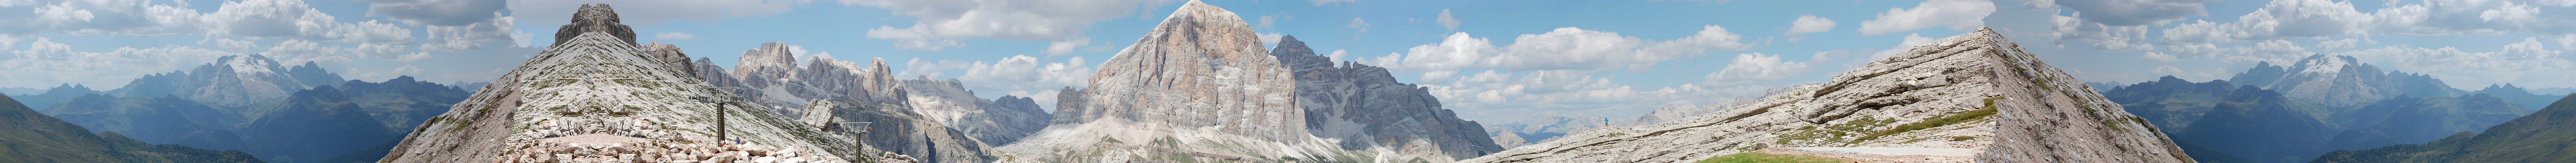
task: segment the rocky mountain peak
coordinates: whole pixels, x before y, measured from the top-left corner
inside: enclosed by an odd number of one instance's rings
[[[690,73],[683,73],[692,78],[696,78],[696,66],[682,50],[675,45],[665,44],[654,42],[644,46],[645,51],[657,62],[662,63],[672,69]]]
[[[1716,112],[1650,125],[1595,129],[1460,162],[1686,162],[1767,148],[1786,147],[1882,147],[1949,148],[1976,151],[1975,162],[2190,162],[2189,158],[2159,131],[2056,68],[2049,66],[1998,33],[1982,28],[1976,32],[1940,39],[1835,76],[1831,82],[1799,87],[1746,104]]]
[[[256,54],[251,54],[246,56],[240,55],[228,56],[220,57],[216,63],[209,63],[212,65],[217,65],[221,68],[228,68],[232,72],[242,74],[250,74],[273,73],[283,72],[284,68],[274,60],[264,56]]]
[[[583,33],[596,32],[603,32],[631,46],[636,45],[636,35],[630,26],[622,24],[619,17],[608,4],[584,4],[576,11],[567,24],[560,27],[555,36],[555,42],[548,47],[561,46],[565,42]]]
[[[2329,75],[2348,70],[2371,70],[2362,72],[2376,72],[2377,67],[2359,63],[2354,57],[2341,55],[2328,55],[2318,54],[2303,58],[2291,67],[2292,70],[2297,70],[2301,73],[2328,74]],[[2353,66],[2353,68],[2345,68],[2348,66]]]
[[[1301,108],[1296,93],[1298,85],[1290,70],[1269,54],[1255,31],[1236,14],[1212,5],[1192,1],[1182,6],[1135,43],[1105,61],[1089,81],[1088,89],[1076,90],[1069,87],[1059,95],[1058,109],[1048,127],[1021,142],[999,148],[1011,157],[1050,162],[1100,161],[1099,157],[1149,153],[1153,150],[1195,153],[1193,157],[1168,159],[1181,160],[1204,160],[1199,158],[1236,159],[1331,156],[1354,157],[1332,144],[1324,144],[1310,133],[1307,113]],[[1082,156],[1055,154],[1066,150]]]
[[[322,68],[315,62],[308,61],[302,65],[294,66],[287,69],[287,75],[293,77],[297,82],[315,86],[336,84],[348,80],[343,78],[339,74],[330,72]]]
[[[795,73],[797,65],[796,60],[787,45],[782,42],[771,42],[762,44],[759,48],[746,50],[732,72],[737,73],[736,78],[755,81],[766,80],[772,80],[780,78],[786,78]]]
[[[1297,83],[1296,99],[1304,111],[1306,127],[1318,137],[1341,142],[1337,144],[1344,149],[1387,149],[1401,152],[1379,158],[1418,159],[1442,162],[1470,158],[1502,150],[1479,122],[1459,119],[1452,110],[1440,108],[1440,101],[1421,86],[1399,82],[1384,68],[1346,62],[1337,66],[1331,57],[1317,55],[1301,41],[1297,41],[1291,36],[1283,36],[1269,55],[1277,57],[1283,65],[1292,70]]]
[[[48,89],[44,94],[74,94],[95,93],[99,91],[97,91],[91,88],[84,85],[76,84],[71,84],[67,83],[59,86]]]
[[[1289,72],[1275,57],[1270,57],[1249,25],[1238,16],[1221,8],[1194,1],[1181,7],[1145,37],[1104,63],[1100,71],[1091,78],[1089,89],[1079,93],[1082,99],[1061,99],[1075,105],[1065,109],[1077,110],[1058,114],[1055,123],[1088,123],[1101,119],[1116,119],[1168,123],[1178,126],[1227,126],[1235,128],[1217,132],[1262,137],[1276,141],[1301,141],[1289,137],[1307,134],[1303,116],[1294,102],[1294,81]]]

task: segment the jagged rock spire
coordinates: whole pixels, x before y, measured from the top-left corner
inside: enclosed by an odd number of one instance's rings
[[[548,47],[559,46],[583,33],[594,32],[606,32],[610,35],[630,45],[636,45],[636,35],[632,28],[627,25],[621,24],[618,16],[608,4],[583,4],[569,21],[572,23],[561,26],[555,35],[555,42]]]

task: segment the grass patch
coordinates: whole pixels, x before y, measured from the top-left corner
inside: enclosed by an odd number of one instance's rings
[[[1842,163],[1857,162],[1852,160],[1800,155],[1792,155],[1754,152],[1745,152],[1736,154],[1721,156],[1695,162],[1693,163]]]
[[[1975,139],[1977,137],[1971,136],[1952,136],[1954,137],[1950,137],[1952,142],[1953,141],[1966,141]]]
[[[1928,129],[1953,124],[1963,123],[1984,118],[1996,114],[1997,110],[1993,104],[1993,100],[2001,98],[2000,97],[1985,99],[1986,108],[1927,120],[1898,126],[1896,128],[1877,132],[1866,135],[1846,143],[1856,143],[1869,140],[1873,140],[1878,138],[1884,136],[1924,129]]]

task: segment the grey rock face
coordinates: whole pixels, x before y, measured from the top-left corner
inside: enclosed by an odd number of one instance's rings
[[[1059,99],[1067,101],[1080,101],[1078,106],[1061,107],[1054,124],[1086,123],[1101,119],[1119,119],[1160,122],[1180,126],[1223,126],[1231,128],[1220,133],[1261,137],[1269,141],[1284,142],[1302,141],[1292,137],[1307,135],[1303,112],[1295,105],[1295,82],[1290,73],[1276,58],[1268,55],[1253,30],[1236,15],[1215,6],[1194,2],[1182,7],[1145,37],[1104,63],[1090,81],[1089,89],[1078,92],[1081,99]]]
[[[635,40],[636,35],[632,28],[619,22],[620,20],[611,7],[605,4],[585,4],[578,9],[570,19],[572,23],[561,26],[555,35],[555,42],[548,47],[561,46],[566,42],[584,33],[599,32],[607,34],[631,46],[638,45]]]
[[[720,93],[707,89],[713,85],[686,77],[687,71],[671,69],[612,32],[590,31],[569,38],[501,77],[442,115],[431,118],[395,146],[381,162],[691,162],[703,160],[723,162],[778,159],[832,161],[869,156],[878,153],[855,148],[855,141],[776,114],[748,103],[719,104],[690,101],[689,97],[709,97]],[[719,128],[728,130],[725,136],[743,143],[719,146]],[[586,7],[584,13],[614,14],[603,8],[592,10]],[[596,24],[599,19],[577,20],[573,24]],[[725,125],[720,126],[715,114],[726,114]]]
[[[956,128],[933,121],[925,120],[924,116],[900,105],[895,105],[867,102],[854,102],[860,99],[848,98],[836,98],[832,99],[818,100],[808,107],[810,115],[832,115],[820,121],[830,121],[823,126],[828,130],[839,131],[839,122],[874,122],[869,125],[871,132],[862,140],[872,149],[915,155],[926,162],[987,162],[992,159],[984,152],[991,147],[978,141]]]
[[[710,61],[700,59],[698,74],[716,86],[741,88],[733,92],[786,117],[797,117],[800,121],[823,125],[838,125],[830,122],[874,122],[884,134],[870,134],[868,141],[872,146],[886,146],[885,151],[914,156],[929,162],[982,162],[989,158],[988,145],[973,137],[984,133],[960,131],[982,131],[976,124],[962,122],[954,123],[925,118],[908,101],[906,88],[900,81],[893,79],[891,69],[882,58],[873,59],[870,64],[863,66],[856,63],[821,57],[810,58],[802,67],[798,65],[787,45],[781,42],[764,43],[762,48],[745,51],[742,61],[731,71],[723,71],[720,67],[706,66]],[[846,111],[854,108],[867,111]]]
[[[813,100],[843,97],[850,97],[872,103],[904,105],[903,90],[891,76],[891,69],[886,66],[882,58],[877,58],[869,65],[863,67],[855,63],[819,57],[809,59],[805,66],[798,66],[788,46],[782,42],[763,43],[761,48],[746,51],[741,62],[731,71],[705,73],[726,73],[738,82],[726,83],[718,82],[719,87],[740,87],[736,92],[755,102],[770,106],[775,110],[792,117],[802,115],[800,109]]]
[[[1975,162],[2190,162],[2189,158],[2160,132],[2062,72],[2041,61],[1991,30],[1981,29],[1973,33],[1941,39],[1839,75],[1829,83],[1800,87],[1748,104],[1721,111],[1653,125],[1596,129],[1533,145],[1525,146],[1460,162],[1688,162],[1771,147],[1893,147],[1968,148],[1978,150]]]
[[[698,78],[698,67],[695,63],[691,62],[690,57],[683,53],[682,50],[675,45],[665,44],[661,44],[655,42],[644,46],[645,50],[655,62],[661,63],[668,66],[672,69],[691,73],[683,73],[684,77],[694,78]]]
[[[987,100],[977,98],[972,91],[964,89],[961,82],[954,79],[944,80],[931,80],[925,76],[918,79],[903,80],[902,84],[907,92],[910,106],[925,119],[952,127],[987,144],[999,145],[1012,143],[1044,129],[1053,116],[1038,106],[1031,98],[1006,95],[997,99]]]
[[[825,96],[842,97],[856,97],[870,102],[901,105],[905,103],[903,96],[904,88],[898,86],[899,82],[893,78],[890,69],[882,58],[874,58],[865,68],[852,62],[836,60],[831,58],[814,57],[803,71],[798,71],[798,77],[823,93],[818,93],[823,95],[805,95],[809,97]]]
[[[742,81],[734,77],[720,66],[715,66],[710,59],[701,56],[691,65],[695,65],[693,76],[718,86],[737,86],[741,85]],[[737,94],[740,92],[732,92]]]
[[[1297,76],[1297,98],[1305,111],[1306,127],[1318,137],[1340,140],[1342,148],[1355,150],[1374,148],[1389,149],[1427,160],[1446,161],[1469,158],[1503,150],[1478,122],[1459,119],[1451,110],[1440,108],[1440,102],[1423,87],[1412,84],[1400,83],[1384,68],[1347,62],[1337,65],[1329,57],[1317,55],[1301,41],[1296,40],[1293,36],[1282,36],[1275,50],[1270,54],[1276,57]]]
[[[1380,158],[1341,148],[1309,133],[1306,111],[1298,105],[1297,81],[1276,57],[1268,56],[1255,32],[1236,15],[1221,8],[1196,1],[1190,1],[1178,9],[1147,35],[1103,64],[1086,89],[1067,88],[1059,97],[1058,110],[1047,128],[1017,143],[998,148],[1005,153],[1003,162],[1082,162],[1127,160],[1148,161],[1230,160],[1279,162],[1289,160],[1333,162],[1372,162]],[[1137,157],[1157,152],[1183,154],[1167,157]]]

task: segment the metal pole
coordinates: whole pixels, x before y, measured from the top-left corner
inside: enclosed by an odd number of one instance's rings
[[[727,116],[726,107],[723,103],[718,103],[718,108],[717,113],[719,121],[717,128],[720,143],[723,141],[732,141],[727,136],[727,127],[728,129],[726,114]]]
[[[866,146],[864,142],[864,134],[869,133],[871,128],[866,126],[872,125],[872,122],[841,122],[843,131],[857,135],[853,142],[859,149],[859,153],[864,153],[858,156],[862,159],[868,159],[872,157],[869,155],[875,155],[875,153],[865,152]]]
[[[731,94],[731,90],[739,88],[729,87],[712,87],[707,89],[713,90],[715,94],[724,96],[726,97],[691,97],[692,101],[716,104],[719,109],[715,110],[718,117],[719,122],[716,129],[719,138],[718,143],[723,144],[727,141],[733,141],[727,134],[729,127],[727,117],[728,104],[742,102],[740,95]],[[732,144],[741,144],[738,142]]]

